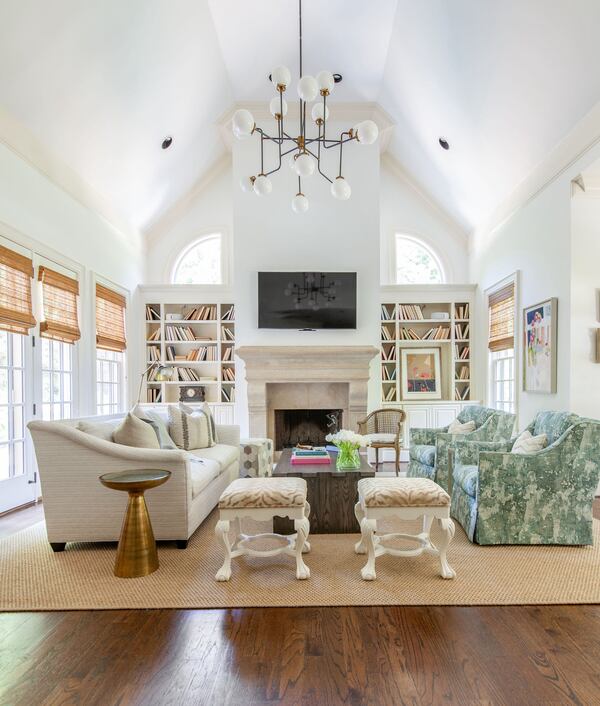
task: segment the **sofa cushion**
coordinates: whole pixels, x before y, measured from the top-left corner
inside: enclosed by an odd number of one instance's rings
[[[151,426],[156,433],[159,443],[161,449],[165,449],[174,450],[178,448],[169,435],[167,424],[163,418],[158,414],[150,410],[146,410],[139,404],[132,409],[133,414]]]
[[[450,505],[450,497],[446,491],[432,480],[425,478],[363,478],[358,483],[359,500],[368,508],[421,507],[445,507]]]
[[[303,507],[306,501],[307,487],[306,481],[302,478],[286,477],[278,478],[269,477],[265,478],[241,478],[234,481],[225,489],[219,501],[219,509],[254,508],[288,508]]]
[[[154,449],[160,449],[159,442],[155,431],[151,426],[130,412],[126,416],[116,428],[113,433],[113,441],[118,444],[125,445],[132,447]]]
[[[113,433],[120,421],[98,422],[79,421],[76,428],[81,431],[106,441],[113,442]]]
[[[204,449],[210,446],[209,422],[207,416],[202,412],[189,414],[182,409],[173,405],[169,405],[169,434],[178,447],[185,450],[200,449]]]
[[[385,443],[392,444],[395,442],[397,435],[390,433],[374,433],[370,434],[362,435],[372,443]]]
[[[435,464],[435,446],[425,445],[412,445],[409,454],[411,459],[415,460],[427,466],[433,467]]]
[[[456,418],[448,427],[448,433],[453,434],[467,434],[473,432],[476,428],[476,424],[474,420],[470,420],[466,422],[462,423]]]
[[[193,457],[189,458],[192,495],[193,499],[197,497],[210,483],[220,475],[221,471],[220,465],[215,461]]]
[[[478,477],[478,465],[463,465],[455,464],[453,474],[453,478],[455,486],[459,487],[468,495],[474,498],[476,497]]]
[[[542,411],[537,414],[534,421],[532,434],[535,436],[546,434],[549,445],[553,443],[572,425],[580,418],[576,415],[571,413],[565,412]]]
[[[190,449],[190,453],[197,457],[216,461],[219,464],[221,472],[234,462],[239,460],[239,447],[222,444],[217,444],[209,448],[195,449]]]

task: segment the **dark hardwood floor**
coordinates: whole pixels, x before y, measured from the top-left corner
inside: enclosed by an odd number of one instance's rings
[[[103,706],[188,704],[235,705],[299,704],[304,706],[433,704],[582,705],[600,705],[600,606],[436,607],[395,607],[209,610],[95,611],[40,613],[8,613],[0,615],[0,702],[1,706],[92,705]],[[19,530],[24,523],[13,514],[0,518],[0,534]],[[34,522],[40,518],[39,510],[29,511]],[[595,516],[600,518],[600,500],[595,501]]]

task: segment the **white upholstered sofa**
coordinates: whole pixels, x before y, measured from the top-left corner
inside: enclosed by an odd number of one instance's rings
[[[53,422],[33,421],[28,426],[33,439],[39,472],[48,539],[54,551],[62,551],[67,542],[90,541],[118,541],[127,501],[127,494],[105,488],[97,478],[104,473],[138,469],[165,469],[173,474],[166,484],[145,493],[146,500],[156,540],[175,540],[180,548],[186,548],[188,539],[217,504],[222,491],[239,475],[239,427],[231,425],[217,425],[218,444],[210,448],[190,451],[135,448],[107,441],[77,429],[80,419]],[[125,415],[89,417],[86,421],[117,426]]]

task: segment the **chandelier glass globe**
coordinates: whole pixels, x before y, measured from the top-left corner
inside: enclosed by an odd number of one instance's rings
[[[280,86],[286,88],[290,85],[291,79],[291,72],[287,67],[282,65],[275,68],[271,73],[271,80],[273,84],[276,89]]]
[[[247,109],[238,109],[234,114],[232,119],[233,129],[234,133],[238,138],[248,136],[252,133],[255,123],[253,116]]]
[[[298,193],[292,200],[292,210],[297,214],[304,213],[308,210],[309,206],[309,202],[307,198],[302,193]]]
[[[324,92],[331,93],[334,87],[334,78],[332,73],[327,71],[322,71],[317,74],[316,79],[318,85],[319,91]]]
[[[277,97],[272,98],[269,105],[269,109],[272,116],[275,117],[278,115],[286,116],[288,111],[288,107],[287,103],[284,98],[281,102],[279,96],[275,96]]]
[[[262,196],[270,194],[272,190],[272,183],[270,179],[264,175],[259,175],[254,182],[254,190],[257,195]]]
[[[308,177],[313,175],[315,171],[315,162],[313,158],[307,153],[302,153],[295,161],[295,170],[298,176],[303,177]]]
[[[379,131],[377,125],[371,120],[365,120],[357,125],[355,129],[358,141],[361,145],[368,145],[372,144],[377,140]]]
[[[253,190],[253,181],[252,177],[243,177],[240,181],[240,186],[241,190],[245,193],[247,193]]]
[[[330,190],[333,197],[339,200],[349,200],[351,193],[351,188],[350,186],[344,177],[338,177],[332,182]]]
[[[323,103],[319,102],[320,103],[315,103],[312,109],[311,114],[313,121],[316,122],[319,120],[329,120],[329,108],[327,107],[323,111]]]
[[[299,154],[295,151],[295,152],[291,153],[288,162],[288,164],[291,170],[296,174],[296,158]]]
[[[315,100],[319,91],[318,83],[314,77],[309,75],[305,75],[299,81],[297,89],[299,97],[306,102],[311,102]]]

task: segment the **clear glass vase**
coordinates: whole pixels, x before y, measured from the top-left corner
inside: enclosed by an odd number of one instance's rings
[[[343,443],[338,446],[338,452],[336,462],[336,470],[351,470],[360,468],[361,464],[359,452],[359,448],[352,444],[348,443]]]

